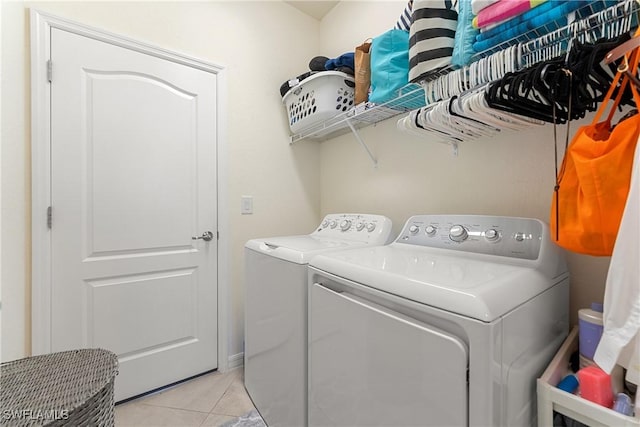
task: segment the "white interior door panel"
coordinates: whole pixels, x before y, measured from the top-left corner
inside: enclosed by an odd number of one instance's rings
[[[51,88],[51,198],[53,216],[52,239],[51,348],[55,351],[86,347],[104,347],[119,355],[120,371],[116,381],[116,400],[121,400],[212,369],[217,368],[217,241],[191,240],[206,231],[217,234],[216,139],[216,74],[59,29],[53,28],[51,34],[52,83]]]

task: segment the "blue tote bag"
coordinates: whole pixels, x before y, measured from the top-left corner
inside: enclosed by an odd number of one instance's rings
[[[409,58],[409,33],[405,31],[396,29],[392,29],[373,39],[371,47],[371,92],[369,97],[369,101],[375,103],[383,103],[397,97],[399,89],[408,84]]]

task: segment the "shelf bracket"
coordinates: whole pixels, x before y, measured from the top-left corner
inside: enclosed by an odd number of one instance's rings
[[[377,161],[371,152],[368,147],[361,138],[357,130],[353,125],[349,119],[346,119],[346,122],[353,134],[356,139],[364,149],[367,153],[369,157],[373,164],[374,168],[377,168]]]

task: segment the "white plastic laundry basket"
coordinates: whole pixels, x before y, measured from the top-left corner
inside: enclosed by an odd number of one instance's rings
[[[354,78],[347,74],[335,71],[325,71],[310,76],[288,91],[283,98],[289,121],[291,132],[296,133],[329,119],[350,109],[354,103]]]

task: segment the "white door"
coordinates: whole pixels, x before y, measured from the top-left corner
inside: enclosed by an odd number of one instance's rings
[[[116,400],[121,400],[212,369],[217,368],[217,237],[216,172],[216,74],[58,29],[51,28],[52,81],[51,86],[51,170],[52,238],[51,351],[99,346],[118,354],[120,367],[116,383]],[[191,238],[212,232],[212,241]]]

